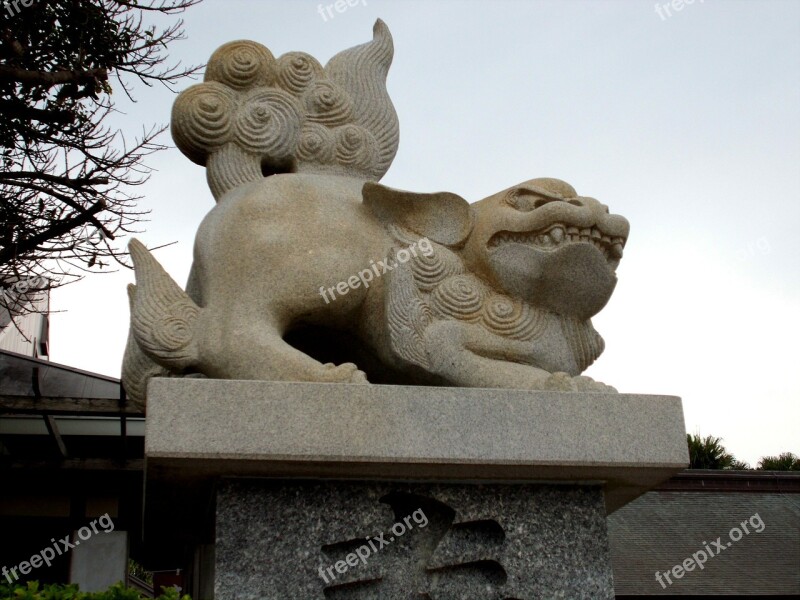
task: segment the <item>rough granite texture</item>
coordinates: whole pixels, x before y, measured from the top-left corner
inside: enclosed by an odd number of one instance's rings
[[[460,481],[515,481],[604,482],[609,510],[614,510],[687,466],[688,460],[681,400],[675,397],[600,393],[575,393],[490,389],[159,378],[150,384],[151,401],[146,433],[147,478],[173,485],[177,477],[254,476],[283,477]]]
[[[331,598],[343,600],[448,600],[533,600],[555,598],[596,600],[614,598],[614,594],[602,492],[596,487],[529,485],[472,485],[228,480],[221,483],[217,497],[216,600],[309,600]],[[405,533],[395,525],[404,522]]]
[[[209,378],[347,383],[382,383],[572,391],[607,391],[613,389],[580,374],[601,355],[605,344],[590,322],[611,298],[629,231],[628,221],[597,199],[579,194],[569,183],[553,178],[533,178],[473,202],[449,192],[419,193],[390,188],[376,183],[388,170],[399,144],[398,120],[385,86],[394,51],[387,25],[377,21],[372,41],[336,54],[324,67],[306,53],[290,52],[278,58],[258,42],[238,41],[224,45],[211,56],[204,82],[182,92],[173,107],[172,130],[176,145],[193,161],[204,166],[216,204],[202,221],[195,238],[193,267],[184,291],[138,240],[130,242],[137,283],[128,287],[132,322],[121,376],[130,401],[145,406],[147,382],[155,376],[201,375]]]

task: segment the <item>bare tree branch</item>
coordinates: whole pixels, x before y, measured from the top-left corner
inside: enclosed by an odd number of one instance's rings
[[[84,71],[61,71],[50,73],[35,71],[31,71],[4,65],[0,65],[0,82],[12,82],[32,86],[43,86],[47,88],[68,83],[91,84],[108,79],[108,69],[91,69]]]
[[[131,191],[147,182],[151,171],[146,159],[165,147],[156,140],[167,126],[152,126],[129,144],[122,132],[108,128],[107,118],[116,110],[112,98],[112,82],[133,100],[134,85],[159,83],[171,89],[180,81],[199,72],[200,66],[183,67],[180,62],[169,64],[166,52],[171,43],[184,38],[183,21],[177,20],[159,30],[144,23],[144,15],[178,15],[201,0],[41,0],[21,11],[12,21],[0,21],[0,289],[7,290],[11,283],[45,278],[49,283],[39,291],[81,279],[79,272],[107,272],[111,263],[130,267],[124,239],[146,218],[147,212],[137,207],[140,197]],[[24,298],[0,294],[0,308],[17,317],[29,309]]]

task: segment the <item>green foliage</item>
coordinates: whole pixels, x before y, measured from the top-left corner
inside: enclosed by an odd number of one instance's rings
[[[139,592],[131,588],[126,588],[121,582],[103,592],[89,593],[80,592],[77,585],[64,585],[56,584],[40,586],[39,582],[34,581],[23,585],[15,585],[11,586],[0,584],[0,600],[144,600],[146,597],[139,594]],[[192,600],[188,595],[181,596],[175,588],[166,588],[155,600]]]
[[[749,464],[743,461],[739,461],[738,459],[733,458],[729,468],[731,470],[752,470]]]
[[[133,576],[146,583],[152,586],[153,584],[153,574],[145,569],[145,568],[133,559],[129,559],[128,566],[128,571],[129,575]]]
[[[39,582],[28,582],[26,586],[18,585],[12,586],[0,585],[0,600],[78,600],[86,596],[80,593],[77,586],[69,586],[45,585],[41,590]]]
[[[799,457],[791,452],[786,452],[776,456],[768,456],[764,457],[759,461],[758,468],[760,470],[785,471],[800,471],[800,457]]]
[[[687,442],[689,451],[690,463],[689,469],[746,470],[750,468],[748,464],[738,460],[734,456],[728,452],[722,444],[722,439],[708,435],[702,439],[699,434],[687,434]]]

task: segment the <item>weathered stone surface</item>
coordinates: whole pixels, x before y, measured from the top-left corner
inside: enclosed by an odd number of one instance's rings
[[[212,543],[214,492],[222,478],[262,479],[232,495],[225,492],[216,501],[217,589],[222,598],[393,598],[397,590],[429,585],[432,598],[517,598],[610,598],[610,575],[604,530],[596,529],[607,511],[613,511],[686,466],[687,452],[680,400],[675,397],[490,389],[156,378],[150,382],[150,412],[147,420],[145,534],[149,544],[192,545]],[[381,497],[425,497],[425,513],[447,536],[411,538],[357,575],[375,580],[362,586],[324,590],[318,572],[320,557],[336,562],[355,548],[348,541],[390,525],[393,513],[379,502]],[[483,557],[485,545],[502,558]]]
[[[226,481],[217,495],[216,600],[308,600],[330,598],[343,600],[458,599],[534,600],[539,598],[610,599],[614,597],[602,492],[598,487],[527,485],[468,485],[268,481]]]
[[[397,151],[399,140],[398,119],[384,85],[393,54],[392,38],[386,25],[380,20],[375,24],[373,41],[344,51],[332,58],[324,68],[316,59],[303,52],[289,52],[276,59],[266,47],[254,41],[240,40],[223,45],[212,55],[206,70],[205,81],[184,91],[173,105],[171,128],[177,147],[195,163],[206,167],[211,190],[217,200],[239,185],[258,180],[269,174],[293,172],[325,173],[378,181],[388,169]]]
[[[159,378],[150,383],[151,406],[147,421],[146,446],[148,485],[158,479],[167,485],[186,478],[207,479],[224,475],[361,479],[436,479],[442,481],[523,481],[594,482],[603,484],[610,512],[686,467],[688,460],[681,403],[677,397],[601,393],[572,393],[490,389],[352,385]]]
[[[182,92],[175,104],[171,129],[177,145],[190,159],[206,167],[210,188],[217,202],[197,232],[192,272],[184,292],[137,240],[129,246],[136,268],[136,285],[130,287],[131,331],[123,367],[123,382],[132,401],[144,405],[147,380],[157,376],[198,374],[209,378],[352,383],[362,382],[579,391],[611,389],[579,374],[601,354],[604,343],[589,321],[608,301],[616,284],[616,269],[630,230],[627,221],[593,198],[580,195],[566,182],[548,178],[532,179],[472,204],[452,193],[413,193],[376,184],[390,166],[399,142],[397,118],[384,86],[394,47],[387,27],[378,21],[372,42],[339,53],[324,68],[313,58],[297,51],[275,59],[268,49],[256,42],[240,41],[222,46],[210,59],[205,82]]]

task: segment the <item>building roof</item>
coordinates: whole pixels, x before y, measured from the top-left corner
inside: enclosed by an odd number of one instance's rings
[[[800,473],[784,472],[765,472],[685,471],[657,490],[648,493],[609,516],[608,523],[616,592],[618,596],[637,595],[800,594]],[[704,560],[703,554],[708,555],[701,569],[697,563]]]
[[[13,352],[0,350],[0,395],[16,395],[33,397],[38,394],[47,397],[102,398],[119,398],[119,379],[94,373]]]
[[[6,351],[0,351],[0,454],[5,462],[20,465],[46,460],[67,461],[59,464],[68,468],[72,463],[66,460],[107,459],[112,467],[111,459],[142,459],[144,420],[140,410],[128,404],[118,379],[101,375]]]

